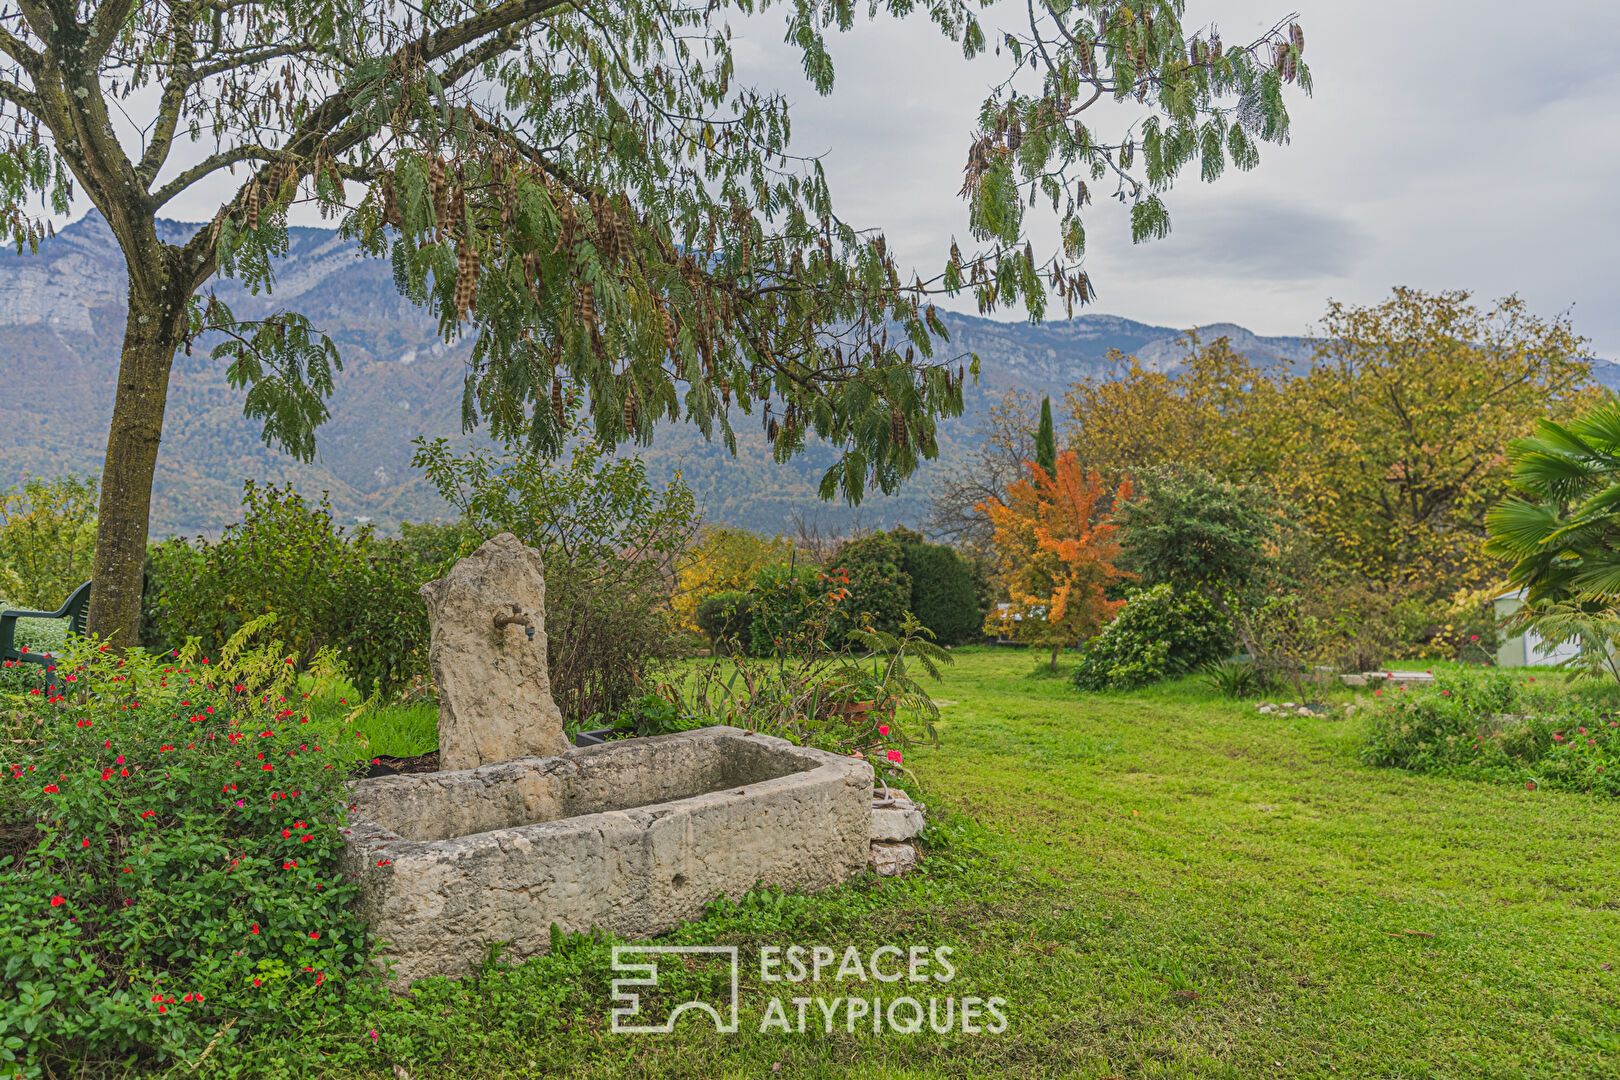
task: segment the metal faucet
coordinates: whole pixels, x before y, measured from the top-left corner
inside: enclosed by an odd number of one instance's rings
[[[534,638],[536,630],[530,615],[522,610],[519,604],[511,603],[511,614],[502,611],[496,614],[493,620],[496,630],[503,629],[509,625],[521,625],[525,627],[526,636],[531,642]]]

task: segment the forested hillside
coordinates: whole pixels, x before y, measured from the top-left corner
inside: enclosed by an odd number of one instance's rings
[[[364,259],[331,229],[294,228],[273,296],[250,296],[227,280],[216,291],[240,316],[284,308],[301,311],[340,344],[344,365],[314,463],[305,465],[261,444],[257,425],[241,416],[241,394],[226,384],[223,365],[201,348],[177,358],[154,497],[153,533],[213,532],[234,519],[244,478],[290,482],[311,496],[326,489],[340,518],[392,522],[441,516],[445,507],[409,467],[411,438],[460,434],[465,344],[444,344],[433,321],[398,295],[387,262]],[[0,485],[23,476],[99,471],[123,322],[123,275],[110,232],[93,213],[42,244],[38,254],[0,252]],[[1173,367],[1181,351],[1178,330],[1100,314],[1033,326],[947,314],[951,351],[980,355],[982,379],[969,393],[969,416],[941,427],[941,455],[895,496],[869,498],[859,512],[863,523],[881,525],[922,520],[931,481],[953,465],[971,431],[972,412],[1014,385],[1057,395],[1076,378],[1103,373],[1110,349],[1134,354],[1151,366]],[[687,426],[666,428],[646,454],[654,478],[681,470],[710,519],[770,531],[786,527],[794,511],[846,522],[856,513],[815,497],[821,474],[837,457],[830,448],[814,448],[785,467],[773,462],[756,419],[738,415],[739,451],[735,460]],[[1250,357],[1300,363],[1310,352],[1299,338],[1259,338],[1239,326],[1203,327],[1204,337],[1226,335]]]

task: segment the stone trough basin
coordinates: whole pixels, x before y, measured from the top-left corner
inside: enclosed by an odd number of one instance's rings
[[[868,763],[726,726],[691,732],[618,741],[553,757],[525,757],[466,770],[364,779],[353,783],[343,861],[363,886],[360,906],[401,986],[423,976],[465,974],[494,942],[519,959],[547,951],[552,923],[568,931],[606,930],[631,939],[653,936],[697,917],[720,894],[736,897],[759,883],[810,890],[832,886],[862,871],[868,859],[873,773]]]

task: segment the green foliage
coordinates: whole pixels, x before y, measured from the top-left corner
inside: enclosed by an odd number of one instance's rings
[[[1251,660],[1226,660],[1218,663],[1206,663],[1200,669],[1206,684],[1223,696],[1236,700],[1246,699],[1255,696],[1262,691],[1264,684],[1260,671]]]
[[[889,534],[901,542],[901,566],[911,585],[909,608],[941,645],[958,645],[977,639],[982,633],[983,614],[980,606],[979,585],[974,565],[951,547],[927,542],[920,535],[905,529],[895,529]]]
[[[250,480],[245,484],[241,521],[227,528],[218,541],[171,539],[150,549],[143,641],[158,651],[181,645],[190,636],[200,637],[205,653],[216,652],[241,628],[268,611],[276,614],[278,629],[302,669],[323,649],[334,648],[357,683],[367,692],[378,684],[388,694],[425,673],[428,632],[425,607],[416,591],[438,568],[417,563],[408,546],[375,537],[368,526],[352,534],[334,523],[326,497],[312,507],[290,487],[259,486]]]
[[[753,533],[746,529],[709,525],[702,529],[697,541],[681,558],[676,592],[671,603],[673,611],[690,628],[703,628],[697,614],[700,606],[713,595],[747,589],[761,569],[772,564],[791,560],[794,556],[794,545],[780,536],[769,537]]]
[[[1579,653],[1562,664],[1578,678],[1620,683],[1620,611],[1612,606],[1599,607],[1596,603],[1583,604],[1571,601],[1543,600],[1521,608],[1510,623],[1515,631],[1532,630],[1548,644],[1572,642],[1579,646]]]
[[[678,697],[649,693],[631,700],[613,720],[613,727],[636,737],[655,736],[689,730],[703,726],[705,722],[686,711]]]
[[[1382,689],[1370,717],[1360,757],[1369,764],[1480,779],[1508,780],[1529,786],[1620,796],[1620,721],[1564,693],[1540,691],[1496,668],[1437,673],[1433,687]]]
[[[716,657],[698,665],[695,675],[680,684],[662,684],[659,691],[686,714],[707,723],[730,724],[782,737],[796,743],[871,757],[876,768],[898,775],[903,769],[903,749],[921,738],[936,744],[938,709],[920,679],[940,680],[942,667],[955,662],[913,615],[907,612],[896,635],[860,627],[849,633],[841,648],[828,648],[826,628],[840,602],[837,589],[807,591],[798,628],[774,640],[771,652],[722,660]]]
[[[1591,598],[1604,603],[1620,595],[1620,436],[1620,400],[1612,399],[1565,424],[1540,419],[1532,436],[1508,444],[1514,493],[1487,512],[1487,553],[1512,563],[1508,582],[1528,588],[1529,602]]]
[[[851,594],[847,602],[841,605],[830,629],[836,642],[852,630],[867,624],[891,634],[897,632],[912,602],[913,579],[905,569],[905,553],[899,541],[892,535],[881,532],[840,544],[832,560],[833,573],[842,572],[841,582]]]
[[[826,647],[829,632],[824,616],[827,606],[822,586],[823,576],[817,567],[796,562],[767,566],[759,572],[747,595],[748,654],[755,658],[777,657],[818,652]]]
[[[1115,511],[1122,528],[1122,566],[1139,575],[1144,585],[1170,584],[1178,590],[1240,590],[1266,579],[1277,528],[1271,495],[1262,489],[1222,481],[1200,469],[1165,466],[1142,469],[1136,476],[1137,496]]]
[[[0,758],[0,1059],[30,1076],[195,1066],[210,1050],[217,1065],[231,1061],[241,1040],[277,1032],[290,1039],[337,1016],[349,983],[370,984],[370,941],[352,907],[358,889],[338,869],[343,784],[363,749],[343,724],[303,710],[293,666],[268,617],[250,623],[205,662],[195,641],[161,660],[133,649],[118,657],[87,642],[71,647],[60,698],[4,693],[10,733]],[[316,698],[336,670],[331,651],[318,656]]]
[[[694,620],[715,649],[725,651],[732,643],[742,642],[746,646],[752,643],[750,595],[741,591],[727,591],[710,596],[698,605],[694,614]]]
[[[55,611],[74,589],[92,577],[98,496],[95,479],[66,476],[50,480],[31,478],[0,493],[0,595],[9,607]]]
[[[1041,411],[1035,439],[1035,462],[1051,477],[1056,478],[1057,448],[1051,408],[1050,396],[1042,397]]]
[[[1081,690],[1128,689],[1189,672],[1230,653],[1234,640],[1231,622],[1219,606],[1201,592],[1178,592],[1166,583],[1147,589],[1132,590],[1118,616],[1082,647],[1079,663],[1073,675],[1074,685]]]
[[[457,456],[444,439],[418,440],[413,465],[422,468],[440,495],[460,511],[462,524],[478,542],[506,531],[543,553],[546,581],[546,626],[551,689],[565,718],[574,721],[597,714],[613,716],[641,692],[651,669],[677,654],[677,627],[669,609],[674,563],[698,525],[690,490],[676,476],[661,491],[654,488],[639,457],[611,458],[598,444],[579,437],[566,458],[548,459],[528,451],[470,446]]]

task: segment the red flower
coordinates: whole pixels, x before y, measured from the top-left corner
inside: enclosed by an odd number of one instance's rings
[[[43,792],[47,794],[55,794],[60,792],[56,784],[52,784],[44,785]]]
[[[60,906],[65,902],[65,898],[60,895],[53,895],[50,900],[51,906],[54,907]]]
[[[297,865],[296,861],[290,860],[284,862],[283,870],[291,869],[295,869]]]
[[[318,932],[310,932],[309,936],[313,939],[319,939],[320,935]]]
[[[81,843],[81,847],[86,848],[90,847],[90,842],[88,838],[84,838]]]
[[[281,834],[284,838],[289,838],[292,834],[291,830],[284,828]]]
[[[307,834],[300,837],[300,842],[308,842],[313,839],[312,835]]]
[[[260,933],[260,929],[258,923],[253,923],[251,927],[250,933],[256,935]]]

